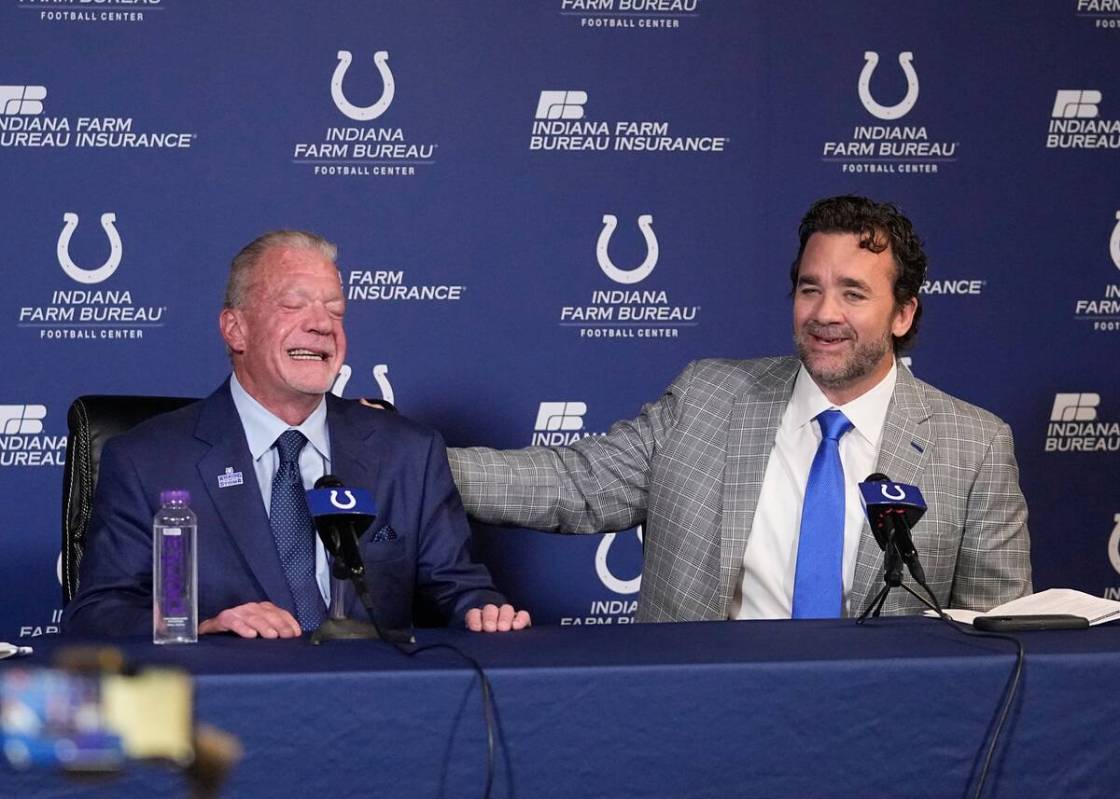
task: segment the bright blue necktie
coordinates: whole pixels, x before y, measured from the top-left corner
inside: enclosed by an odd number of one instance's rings
[[[274,442],[279,455],[279,465],[273,479],[270,506],[270,521],[282,567],[295,600],[297,620],[304,631],[314,631],[325,618],[325,607],[315,578],[315,534],[308,507],[298,461],[300,452],[308,440],[295,429],[286,431]]]
[[[853,425],[839,410],[828,410],[815,417],[820,426],[822,438],[810,468],[801,521],[792,608],[792,618],[838,618],[842,609],[842,565],[845,519],[845,495],[844,474],[839,452],[839,440]]]

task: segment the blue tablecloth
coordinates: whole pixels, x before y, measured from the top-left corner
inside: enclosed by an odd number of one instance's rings
[[[483,636],[455,630],[418,631],[419,643],[450,642],[481,662],[492,681],[500,727],[494,797],[761,797],[964,796],[971,789],[1015,654],[1009,642],[965,636],[932,619],[883,619],[859,627],[852,621],[745,622],[536,628],[516,634]],[[381,642],[244,641],[210,636],[194,646],[164,647],[128,640],[122,647],[134,663],[177,663],[195,675],[197,719],[236,734],[245,748],[245,758],[230,778],[225,796],[480,796],[485,778],[485,735],[477,676],[451,653],[432,651],[407,659]],[[1023,680],[984,794],[989,797],[1114,797],[1120,789],[1120,698],[1113,682],[1120,674],[1120,625],[1086,630],[1020,634],[1028,653]],[[0,772],[4,796],[115,796],[186,795],[180,778],[153,767],[142,767],[102,787],[79,786],[53,774]],[[42,663],[63,641],[40,646],[34,659]]]

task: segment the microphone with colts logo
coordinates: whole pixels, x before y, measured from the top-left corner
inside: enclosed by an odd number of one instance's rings
[[[326,474],[317,480],[313,489],[307,491],[307,501],[314,525],[326,549],[333,559],[332,572],[337,579],[364,579],[364,567],[357,541],[376,519],[376,504],[368,491],[358,488],[348,488],[334,475]]]
[[[889,553],[887,548],[893,546],[897,554],[906,565],[914,578],[921,585],[925,585],[925,577],[911,534],[912,528],[925,513],[927,505],[919,489],[915,486],[891,482],[885,474],[872,473],[859,486],[862,503],[872,531],[880,548]]]
[[[873,473],[859,485],[860,495],[870,527],[880,548],[885,552],[884,587],[859,617],[861,623],[872,610],[874,616],[878,616],[891,588],[900,586],[932,609],[942,613],[936,598],[928,584],[913,541],[912,528],[924,515],[927,505],[920,491],[916,486],[892,482],[885,474]],[[902,564],[906,565],[914,579],[929,595],[932,603],[902,583]]]

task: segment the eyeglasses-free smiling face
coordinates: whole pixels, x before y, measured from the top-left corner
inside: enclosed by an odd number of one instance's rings
[[[843,405],[875,386],[889,371],[894,358],[893,336],[900,336],[910,328],[917,302],[913,299],[899,307],[892,293],[896,268],[889,246],[878,254],[860,246],[860,236],[852,233],[814,233],[807,242],[800,262],[793,306],[794,339],[800,357],[811,377],[834,404]]]
[[[223,309],[220,321],[222,334],[233,355],[234,371],[245,390],[270,411],[291,424],[301,423],[330,388],[345,358],[346,340],[343,324],[345,302],[338,269],[320,253],[313,250],[291,247],[275,247],[266,251],[255,266],[245,300],[240,307]]]

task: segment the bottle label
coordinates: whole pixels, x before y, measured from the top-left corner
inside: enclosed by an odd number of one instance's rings
[[[188,598],[185,550],[180,528],[164,528],[161,551],[163,616],[168,623],[175,617],[185,617],[187,613],[187,602]]]

